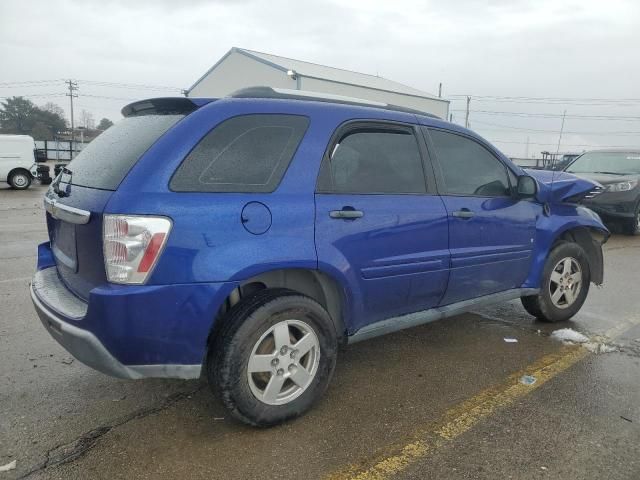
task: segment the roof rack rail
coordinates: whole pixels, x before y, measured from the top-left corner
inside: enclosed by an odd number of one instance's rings
[[[231,93],[228,97],[233,98],[262,98],[275,99],[302,100],[341,104],[372,107],[401,112],[426,116],[439,119],[441,118],[433,114],[418,110],[376,101],[352,97],[319,92],[278,88],[263,86],[257,86],[240,89]]]

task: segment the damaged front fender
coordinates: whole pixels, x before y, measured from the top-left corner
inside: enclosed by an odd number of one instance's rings
[[[536,231],[531,268],[527,279],[522,286],[526,288],[539,288],[545,263],[549,253],[559,241],[568,241],[577,243],[584,249],[588,258],[591,277],[591,281],[597,285],[602,285],[604,278],[603,256],[602,247],[609,237],[610,233],[602,223],[598,215],[586,208],[568,204],[556,204],[551,206],[549,214],[542,214],[538,216],[536,224]]]

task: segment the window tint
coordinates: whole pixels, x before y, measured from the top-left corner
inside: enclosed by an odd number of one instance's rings
[[[184,160],[172,178],[170,186],[173,191],[194,192],[271,192],[276,188],[284,174],[308,126],[308,121],[306,117],[290,115],[246,115],[232,118],[221,123],[205,136],[190,154]]]
[[[319,186],[320,190],[344,193],[425,193],[426,189],[423,168],[417,140],[411,132],[399,130],[366,129],[353,131],[342,138],[334,148],[330,159],[329,168],[326,164]]]
[[[106,130],[84,148],[70,163],[67,168],[73,173],[69,181],[75,185],[108,190],[116,190],[119,185],[132,167],[142,155],[153,143],[176,123],[184,115],[146,115],[125,118]],[[64,180],[68,180],[65,175]]]
[[[437,130],[428,130],[434,145],[444,181],[443,193],[454,195],[497,196],[510,196],[510,190],[506,167],[492,154],[477,142],[462,136]]]

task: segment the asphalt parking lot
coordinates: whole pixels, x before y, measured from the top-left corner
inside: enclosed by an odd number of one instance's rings
[[[605,247],[605,287],[592,289],[586,304],[573,321],[558,325],[541,324],[528,316],[516,301],[351,346],[341,351],[335,377],[326,397],[308,415],[280,427],[256,430],[232,421],[204,384],[197,381],[160,380],[124,381],[104,376],[75,361],[43,330],[29,300],[28,287],[34,268],[36,244],[46,240],[41,198],[45,187],[37,186],[25,191],[0,190],[0,466],[16,460],[17,469],[0,473],[2,478],[200,478],[215,479],[275,478],[374,479],[394,478],[527,479],[640,478],[640,289],[637,282],[640,269],[640,237],[613,236]],[[573,328],[590,338],[589,346],[565,345],[550,335],[559,328]],[[521,383],[525,374],[534,378],[534,384]]]

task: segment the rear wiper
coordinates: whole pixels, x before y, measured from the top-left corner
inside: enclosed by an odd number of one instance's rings
[[[67,191],[60,189],[60,183],[64,174],[69,175],[69,183],[71,182],[72,176],[72,171],[66,167],[63,167],[55,182],[52,184],[52,188],[55,193],[60,197],[66,197],[70,194]]]

